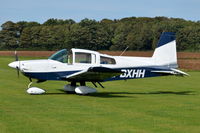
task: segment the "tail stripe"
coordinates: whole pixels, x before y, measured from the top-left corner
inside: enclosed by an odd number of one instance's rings
[[[176,40],[175,33],[173,32],[163,32],[158,43],[157,47],[160,47],[166,44],[175,40]]]

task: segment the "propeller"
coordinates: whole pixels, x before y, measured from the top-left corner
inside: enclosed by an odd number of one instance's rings
[[[15,51],[15,61],[18,61],[19,63],[19,65],[16,67],[17,71],[18,78],[19,78],[20,66],[20,62],[17,54],[17,51]]]

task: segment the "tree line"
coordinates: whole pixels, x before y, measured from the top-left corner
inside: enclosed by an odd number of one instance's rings
[[[0,36],[0,50],[14,50],[18,49],[23,50],[56,50],[64,48],[70,49],[71,48],[79,48],[95,50],[123,50],[127,47],[129,47],[128,51],[129,50],[140,50],[144,51],[148,50],[152,50],[156,47],[160,34],[165,31],[172,32],[176,32],[177,42],[177,49],[180,51],[200,51],[200,21],[195,22],[177,18],[157,17],[153,18],[145,17],[131,17],[117,20],[103,19],[99,21],[88,19],[84,19],[79,22],[75,22],[74,20],[70,19],[65,20],[59,19],[50,19],[45,22],[41,24],[37,22],[32,22],[20,21],[15,23],[11,21],[8,21],[1,25]]]

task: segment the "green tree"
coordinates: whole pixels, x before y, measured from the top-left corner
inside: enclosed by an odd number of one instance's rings
[[[11,21],[8,21],[0,26],[2,27],[0,38],[1,38],[1,41],[0,41],[2,45],[0,46],[3,47],[4,47],[8,49],[15,49],[19,47],[19,46],[20,30],[17,24],[16,24]]]
[[[43,23],[43,25],[48,26],[52,25],[50,26],[55,25],[60,25],[69,24],[73,24],[76,22],[74,20],[70,19],[63,20],[61,19],[56,19],[53,18],[49,19]]]
[[[176,32],[177,38],[177,47],[179,51],[187,50],[192,51],[200,51],[199,46],[200,48],[200,32],[199,34],[200,25],[199,21],[195,22],[177,18],[157,17],[153,18],[143,17],[131,17],[127,18],[123,18],[119,20],[115,19],[116,20],[105,19],[98,21],[85,18],[78,23],[71,19],[54,19],[52,18],[41,24],[37,22],[32,22],[20,21],[16,23],[9,21],[5,22],[1,27],[0,34],[0,49],[14,49],[18,48],[27,49],[40,49],[53,50],[63,48],[82,48],[96,50],[124,50],[128,46],[130,50],[153,50],[156,46],[161,33],[164,32]]]

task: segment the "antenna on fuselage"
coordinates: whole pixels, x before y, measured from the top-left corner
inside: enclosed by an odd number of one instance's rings
[[[128,45],[125,49],[120,55],[121,56],[124,54],[129,47]]]

